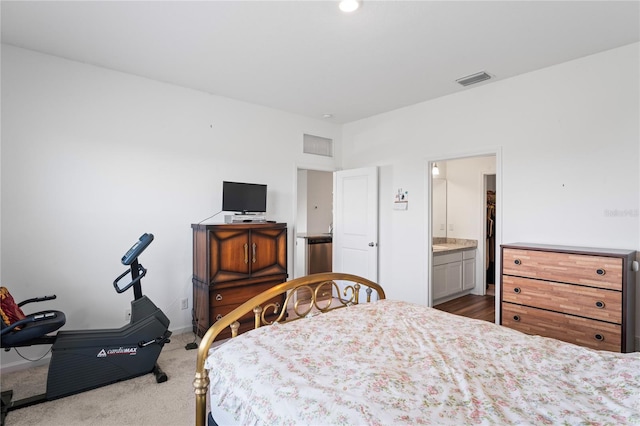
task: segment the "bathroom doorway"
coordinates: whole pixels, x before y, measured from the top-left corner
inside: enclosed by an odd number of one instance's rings
[[[428,242],[427,242],[429,262],[428,281],[431,307],[460,298],[459,302],[476,297],[492,297],[495,321],[499,318],[498,305],[494,296],[499,290],[496,284],[496,272],[499,267],[498,251],[500,238],[499,216],[500,170],[499,163],[500,151],[494,151],[481,154],[435,159],[428,162],[428,178],[430,207]],[[469,260],[463,261],[461,270],[451,269],[453,273],[465,274],[461,278],[463,284],[459,291],[448,292],[444,297],[436,280],[442,279],[442,265],[434,265],[434,243],[439,250],[443,249],[442,243],[448,243],[450,247],[457,248],[456,244],[475,244],[475,265],[471,269]],[[474,274],[472,287],[468,285],[470,273]],[[433,175],[433,167],[437,164],[439,175]],[[467,259],[471,256],[471,252],[465,250]]]

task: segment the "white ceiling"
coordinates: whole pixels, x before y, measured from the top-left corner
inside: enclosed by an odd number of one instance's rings
[[[29,49],[315,118],[333,113],[332,122],[345,123],[463,90],[473,90],[454,83],[459,78],[485,69],[498,80],[639,41],[640,37],[640,1],[634,1],[471,1],[365,1],[361,9],[352,14],[340,13],[336,1],[142,1],[138,2],[92,1],[3,1],[1,5],[2,42]]]

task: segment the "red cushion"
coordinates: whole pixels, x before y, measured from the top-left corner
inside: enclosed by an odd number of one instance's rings
[[[0,312],[2,319],[6,325],[10,325],[17,321],[25,318],[24,313],[16,303],[6,287],[0,287],[0,297],[1,301],[0,308]]]

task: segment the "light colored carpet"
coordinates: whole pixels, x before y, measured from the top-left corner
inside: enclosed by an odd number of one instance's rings
[[[41,424],[66,426],[71,425],[186,425],[194,424],[195,412],[195,400],[192,383],[194,379],[197,350],[185,350],[185,345],[194,340],[194,335],[190,333],[172,336],[169,344],[165,345],[159,357],[158,363],[168,377],[168,382],[157,384],[153,374],[149,374],[82,393],[9,412],[5,422],[6,426],[36,425]],[[46,389],[47,366],[40,366],[7,374],[2,376],[2,390],[14,389],[14,400],[45,393]]]

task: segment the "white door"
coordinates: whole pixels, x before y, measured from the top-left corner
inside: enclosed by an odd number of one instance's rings
[[[378,171],[376,166],[367,168],[339,171],[334,173],[333,254],[333,271],[355,274],[376,282],[378,277]]]

